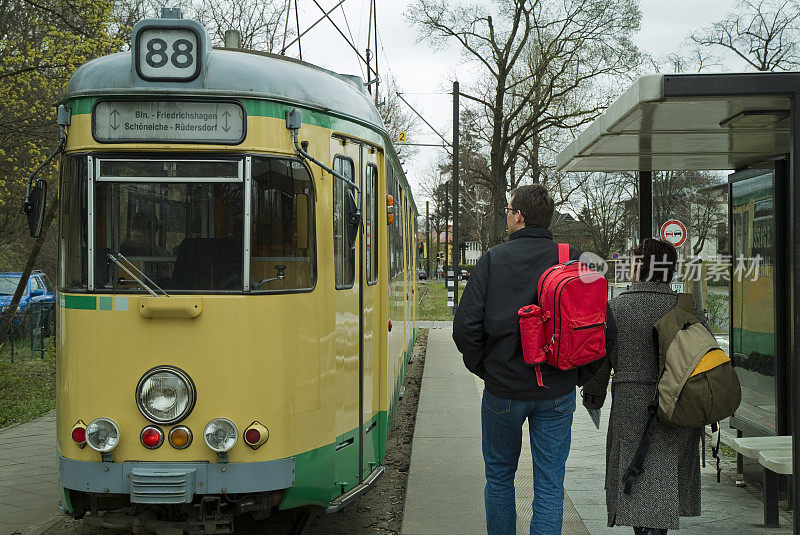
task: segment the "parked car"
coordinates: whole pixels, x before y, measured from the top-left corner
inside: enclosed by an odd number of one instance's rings
[[[47,315],[47,324],[51,332],[55,316],[55,293],[52,285],[46,275],[40,271],[35,271],[31,274],[26,288],[17,307],[13,325],[19,325],[25,316],[40,310]],[[5,312],[11,302],[22,275],[22,272],[0,272],[0,311]]]
[[[470,274],[466,269],[462,269],[461,271],[460,269],[460,279],[465,281],[469,279]]]
[[[428,275],[426,271],[425,270],[420,268],[419,270],[418,268],[418,276],[419,280],[426,280],[428,279]]]

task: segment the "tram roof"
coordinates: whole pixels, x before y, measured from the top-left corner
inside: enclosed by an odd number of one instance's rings
[[[800,73],[735,73],[676,75],[654,74],[643,76],[563,150],[557,157],[557,167],[559,171],[682,170],[718,170],[737,169],[790,152],[791,138],[791,94],[800,87]]]
[[[94,59],[78,68],[66,86],[64,100],[92,96],[126,96],[161,95],[189,97],[215,97],[264,99],[286,103],[337,115],[364,123],[385,132],[381,117],[371,101],[359,77],[343,75],[288,57],[254,51],[216,48],[210,51],[208,63],[199,77],[190,82],[162,82],[145,81],[137,76],[131,60],[131,52],[122,52]]]
[[[93,59],[77,69],[69,81],[64,93],[63,101],[86,97],[131,97],[156,96],[200,98],[235,98],[262,99],[297,106],[354,121],[378,131],[386,140],[387,150],[396,160],[396,155],[380,115],[366,92],[361,77],[341,74],[296,59],[264,52],[235,49],[215,48],[210,51],[208,61],[200,76],[189,82],[144,81],[136,74],[130,52],[121,52]],[[409,189],[408,194],[413,204],[413,195]],[[404,186],[409,186],[403,175]]]

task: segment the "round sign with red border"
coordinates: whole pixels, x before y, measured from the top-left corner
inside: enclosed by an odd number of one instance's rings
[[[661,227],[660,232],[660,236],[662,240],[672,244],[675,247],[679,247],[683,245],[687,238],[687,230],[684,224],[677,220],[673,219],[665,222]]]

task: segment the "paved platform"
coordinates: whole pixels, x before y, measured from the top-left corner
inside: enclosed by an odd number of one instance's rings
[[[413,446],[402,529],[402,535],[476,535],[485,533],[483,498],[484,470],[481,450],[480,405],[483,383],[465,369],[452,339],[452,324],[436,321],[429,326],[428,345]],[[605,441],[609,410],[602,410],[600,430],[596,430],[586,411],[579,404],[574,420],[571,452],[567,464],[565,483],[566,491],[563,534],[575,535],[628,534],[633,531],[626,527],[607,528],[604,485],[605,463]],[[715,470],[709,462],[702,472],[702,517],[681,520],[680,534],[694,535],[719,533],[755,535],[792,533],[790,515],[781,513],[782,528],[763,527],[763,503],[746,490],[735,486],[735,482],[726,478],[717,485]],[[528,534],[531,515],[532,486],[530,449],[527,444],[528,430],[523,430],[523,450],[515,483],[518,515],[517,533]]]
[[[58,512],[59,493],[57,466],[55,419],[53,412],[33,421],[0,430],[0,535],[39,533],[63,517]]]

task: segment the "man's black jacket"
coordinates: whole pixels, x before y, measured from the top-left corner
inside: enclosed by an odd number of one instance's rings
[[[546,269],[558,263],[558,249],[549,230],[531,225],[512,233],[509,241],[492,248],[480,258],[472,272],[458,307],[453,326],[453,338],[468,369],[485,381],[485,388],[494,395],[508,399],[527,400],[547,399],[564,395],[585,382],[601,367],[603,360],[579,368],[563,371],[545,364],[541,366],[544,388],[538,387],[534,367],[524,364],[522,353],[518,314],[518,308],[534,303],[538,304],[537,282]],[[616,340],[617,329],[609,307],[607,314],[606,348],[608,354]],[[580,252],[570,246],[570,259],[578,259]]]

